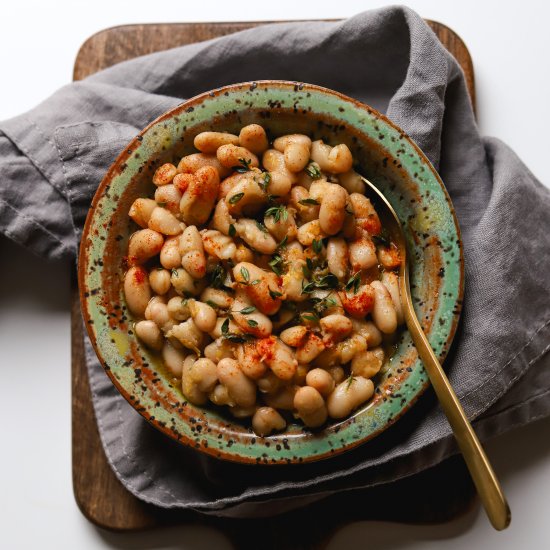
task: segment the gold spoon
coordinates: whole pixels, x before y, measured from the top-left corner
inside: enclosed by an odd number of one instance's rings
[[[385,206],[391,216],[386,216],[391,225],[390,231],[399,249],[401,260],[399,281],[405,320],[413,341],[430,379],[441,406],[448,420],[490,521],[496,530],[503,530],[510,524],[511,514],[508,504],[490,463],[447,377],[433,351],[421,327],[413,307],[410,288],[405,235],[400,221],[392,206],[378,188],[362,176],[364,182],[376,195]]]

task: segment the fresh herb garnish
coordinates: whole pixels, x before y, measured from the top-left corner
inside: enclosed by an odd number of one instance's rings
[[[286,247],[288,238],[288,234],[287,236],[286,234],[277,246],[277,249],[284,248]]]
[[[239,202],[244,196],[244,192],[240,192],[242,193],[238,193],[230,197],[228,201],[231,205],[233,205]]]
[[[258,284],[262,281],[259,279],[255,279],[257,280],[253,280],[250,284],[250,285],[254,285],[253,286]]]
[[[246,283],[248,283],[250,279],[250,275],[248,269],[244,267],[241,267],[240,272],[243,279]]]
[[[171,276],[177,277],[179,274],[178,268],[172,268],[171,271]]]
[[[268,288],[270,297],[273,299],[276,299],[282,296],[282,293],[277,291],[275,291],[270,288]]]
[[[386,247],[390,247],[391,243],[389,238],[387,234],[381,233],[383,234],[378,235],[374,235],[371,237],[373,241],[376,245],[381,245]]]
[[[255,222],[257,227],[260,231],[264,233],[268,233],[268,231],[264,224],[256,220]]]
[[[310,198],[306,198],[308,199],[304,199],[297,201],[302,205],[319,205],[319,203],[316,199]]]
[[[205,303],[214,309],[216,309],[219,307],[214,302],[210,300],[206,300],[206,302]]]
[[[301,315],[302,319],[312,322],[317,323],[321,320],[315,312],[308,312],[306,313]]]
[[[167,203],[165,202],[157,202],[157,205],[160,207],[165,207]]]
[[[248,306],[239,311],[237,312],[244,315],[252,313],[257,310],[255,306]]]
[[[263,192],[267,192],[267,188],[269,184],[271,181],[271,176],[269,172],[264,172],[262,178],[257,182]]]
[[[339,282],[337,277],[333,273],[329,273],[319,278],[314,281],[317,288],[321,289],[325,289],[329,288],[333,289],[338,287]]]
[[[354,215],[354,212],[350,205],[346,205],[345,210],[346,213],[350,215]]]
[[[225,283],[227,276],[226,272],[222,265],[216,264],[213,270],[209,274],[209,284],[214,288],[219,289],[225,287]]]
[[[322,177],[322,175],[319,168],[317,164],[313,163],[310,163],[305,169],[306,174],[313,179],[318,179]]]
[[[347,282],[345,286],[346,291],[350,291],[353,289],[355,295],[357,293],[361,282],[361,272],[359,271],[353,275]]]
[[[304,284],[304,280],[302,280],[302,283],[301,294],[308,294],[312,293],[315,289],[315,283],[311,282]]]
[[[233,343],[245,343],[250,341],[254,339],[255,338],[251,335],[243,334],[227,333],[223,335],[224,339]]]
[[[251,159],[238,158],[239,165],[235,167],[234,165],[233,170],[239,173],[244,173],[251,170],[250,169]]]
[[[236,229],[234,225],[232,224],[229,225],[229,231],[228,229],[229,236],[234,237],[236,234]]]
[[[282,272],[282,268],[284,263],[282,257],[279,255],[274,255],[272,260],[269,263],[269,265],[274,272],[279,276],[280,276]]]
[[[252,319],[248,319],[247,322],[248,325],[253,328],[258,326],[258,322]]]
[[[349,389],[354,381],[355,381],[355,378],[352,373],[348,378],[347,381],[346,390],[350,390]]]
[[[323,298],[310,297],[309,300],[313,301],[313,307],[317,313],[322,314],[326,310],[337,305],[336,299],[327,296]]]
[[[224,322],[222,323],[221,327],[221,331],[222,335],[227,335],[229,330],[229,318],[226,318]]]
[[[274,206],[267,209],[264,215],[266,217],[272,217],[277,224],[281,219],[284,223],[288,218],[288,211],[285,205],[277,205],[279,206]]]
[[[320,254],[322,250],[323,246],[322,240],[321,239],[319,240],[313,240],[312,243],[312,247],[313,251],[317,254]]]

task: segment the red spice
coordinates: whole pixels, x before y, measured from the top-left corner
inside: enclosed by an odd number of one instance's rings
[[[256,344],[256,349],[258,353],[261,357],[262,361],[266,361],[268,363],[274,360],[275,352],[276,340],[274,336],[269,336],[269,337],[258,340]]]
[[[380,220],[377,215],[371,214],[366,218],[362,218],[357,220],[358,225],[363,229],[367,231],[372,235],[377,235],[381,233],[382,228]]]
[[[134,280],[137,284],[141,284],[145,282],[147,275],[144,269],[140,268],[136,268],[134,272]]]
[[[346,312],[355,317],[363,317],[372,310],[374,303],[374,291],[370,285],[366,285],[361,288],[361,290],[356,294],[341,292],[339,294]]]

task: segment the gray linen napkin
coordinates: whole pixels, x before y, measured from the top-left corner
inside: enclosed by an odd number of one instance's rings
[[[463,233],[466,267],[466,287],[462,321],[446,369],[470,419],[476,419],[477,433],[484,439],[550,414],[550,298],[550,234],[550,194],[503,142],[479,136],[460,67],[418,15],[405,7],[392,7],[363,13],[344,22],[277,24],[155,54],[116,65],[81,82],[67,85],[28,114],[0,123],[0,231],[41,255],[53,258],[74,257],[81,229],[94,192],[107,168],[127,142],[151,120],[188,97],[228,83],[258,79],[290,79],[324,85],[368,103],[387,114],[415,140],[439,170],[453,200]],[[177,445],[154,430],[116,393],[87,341],[87,363],[101,438],[110,464],[122,483],[139,498],[165,508],[186,508],[227,516],[268,515],[300,506],[335,492],[382,484],[424,470],[457,452],[449,427],[430,391],[392,428],[358,449],[327,461],[301,466],[266,468],[223,463]]]

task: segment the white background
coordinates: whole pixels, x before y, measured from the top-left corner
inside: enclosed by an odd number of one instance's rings
[[[136,535],[114,535],[97,530],[82,517],[72,497],[70,446],[70,370],[69,265],[47,264],[0,237],[0,377],[2,420],[0,424],[0,548],[201,548],[230,548],[223,534],[199,528],[187,527]],[[79,47],[88,36],[106,27],[127,23],[325,18],[347,17],[366,9],[383,6],[384,2],[343,0],[337,2],[259,1],[222,2],[146,1],[91,2],[4,0],[0,7],[0,119],[10,118],[28,109],[71,79],[73,62]],[[481,133],[497,136],[512,146],[541,181],[550,184],[547,126],[550,121],[550,34],[548,27],[550,12],[547,2],[525,2],[412,0],[408,4],[423,16],[446,23],[464,39],[474,59]],[[550,526],[547,517],[550,506],[550,421],[542,421],[491,442],[486,446],[500,476],[514,512],[511,529],[500,534],[493,532],[479,509],[449,524],[438,526],[397,526],[374,522],[355,524],[337,533],[328,548],[332,549],[356,546],[386,549],[463,548],[484,549],[549,548]]]

